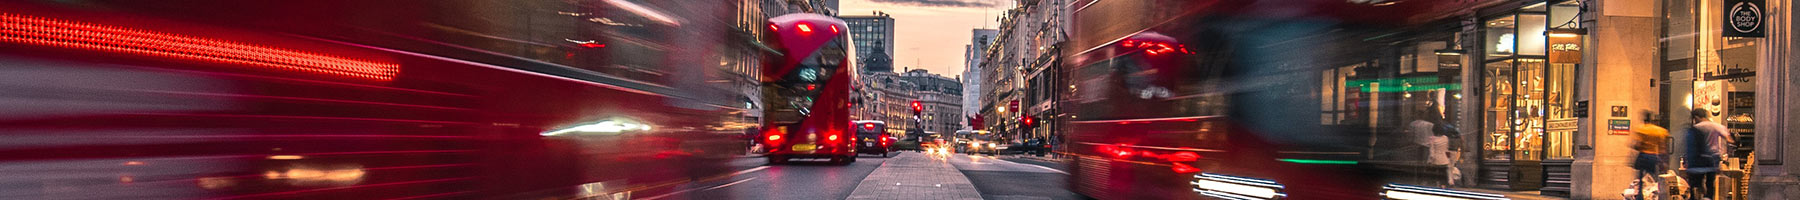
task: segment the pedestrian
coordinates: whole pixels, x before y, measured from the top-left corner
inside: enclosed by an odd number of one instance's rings
[[[1416,111],[1415,118],[1409,125],[1409,128],[1415,138],[1415,142],[1424,147],[1426,160],[1426,164],[1434,171],[1442,170],[1446,181],[1443,185],[1449,185],[1454,182],[1450,166],[1449,168],[1451,155],[1449,151],[1449,140],[1447,134],[1437,130],[1441,120],[1437,112],[1429,106]]]
[[[1711,112],[1703,108],[1696,108],[1690,112],[1690,116],[1695,123],[1687,132],[1686,145],[1687,149],[1685,157],[1690,191],[1692,195],[1691,199],[1708,200],[1715,193],[1716,177],[1720,170],[1719,166],[1726,151],[1726,145],[1734,140],[1726,128],[1721,124],[1710,121]]]
[[[1665,153],[1667,148],[1668,134],[1666,129],[1656,125],[1660,121],[1651,111],[1642,111],[1643,124],[1632,129],[1634,142],[1632,147],[1638,154],[1631,165],[1638,173],[1634,177],[1633,181],[1637,187],[1633,195],[1640,199],[1646,199],[1643,193],[1646,188],[1656,188],[1652,185],[1659,185],[1664,182],[1658,174],[1663,170],[1663,161],[1662,157]],[[1645,179],[1644,175],[1653,181],[1649,183],[1641,182]]]

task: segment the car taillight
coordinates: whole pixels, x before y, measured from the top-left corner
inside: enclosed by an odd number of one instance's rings
[[[775,141],[781,139],[781,136],[779,135],[770,135],[769,137],[768,135],[768,140],[771,141]]]
[[[828,140],[833,141],[837,141],[839,137],[836,135],[830,135],[829,137],[828,135]]]

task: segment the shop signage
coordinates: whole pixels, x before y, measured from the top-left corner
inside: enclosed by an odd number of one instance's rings
[[[1627,107],[1628,106],[1611,106],[1610,112],[1610,116],[1612,117],[1616,117],[1620,118],[1629,117],[1629,111]]]
[[[1571,34],[1561,35],[1551,35],[1547,40],[1549,45],[1548,60],[1549,63],[1563,63],[1572,64],[1581,62],[1581,41],[1582,35]]]
[[[1725,5],[1722,19],[1724,19],[1723,36],[1730,37],[1764,37],[1764,0],[1724,0]]]
[[[1575,117],[1580,118],[1585,118],[1589,116],[1588,100],[1582,100],[1575,103],[1574,109],[1574,113]]]
[[[1613,119],[1608,121],[1611,136],[1612,135],[1630,135],[1630,120],[1624,119]]]
[[[1552,131],[1565,130],[1570,130],[1577,129],[1577,119],[1566,119],[1564,120],[1552,120],[1547,122],[1547,126],[1546,130]]]

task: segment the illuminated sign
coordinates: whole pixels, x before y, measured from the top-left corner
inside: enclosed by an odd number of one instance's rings
[[[1581,62],[1582,37],[1581,35],[1565,33],[1552,33],[1547,39],[1549,47],[1548,58],[1548,63],[1561,63],[1572,64]]]
[[[1763,24],[1764,12],[1763,8],[1764,2],[1761,0],[1726,0],[1723,5],[1728,5],[1723,13],[1722,17],[1724,26],[1722,35],[1728,37],[1764,37]]]

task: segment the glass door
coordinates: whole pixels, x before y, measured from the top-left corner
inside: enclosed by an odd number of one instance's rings
[[[1543,161],[1552,149],[1547,149],[1547,142],[1558,142],[1560,146],[1567,141],[1556,139],[1546,140],[1548,124],[1551,110],[1562,111],[1563,104],[1557,102],[1566,101],[1573,95],[1556,88],[1566,87],[1569,82],[1551,79],[1551,67],[1546,64],[1546,49],[1547,11],[1541,3],[1521,9],[1520,13],[1499,16],[1486,20],[1482,31],[1486,37],[1484,42],[1483,89],[1483,168],[1484,184],[1516,190],[1535,190],[1543,187],[1545,178]],[[1553,152],[1562,153],[1567,152],[1556,148]]]

